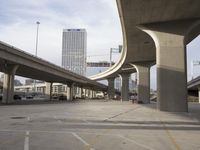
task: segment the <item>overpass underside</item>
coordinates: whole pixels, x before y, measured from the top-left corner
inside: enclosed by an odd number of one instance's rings
[[[106,86],[95,81],[93,81],[88,78],[74,73],[70,71],[55,65],[49,62],[42,59],[29,54],[12,46],[2,42],[0,42],[0,72],[4,72],[3,91],[3,98],[2,103],[8,104],[13,102],[14,90],[14,79],[15,75],[46,81],[47,82],[46,87],[46,93],[49,97],[51,100],[52,92],[52,83],[59,83],[67,85],[69,89],[68,92],[68,100],[72,100],[74,96],[74,87],[78,87],[82,89],[83,89],[84,87],[85,91],[89,91],[89,93],[96,93],[93,91],[103,91],[103,92],[107,90],[107,86]]]
[[[150,87],[149,68],[156,63],[157,71],[157,99],[158,101],[157,106],[158,110],[176,112],[188,112],[187,95],[187,76],[186,45],[199,35],[200,31],[200,0],[183,0],[179,1],[169,0],[157,0],[153,1],[139,0],[117,0],[117,4],[123,32],[123,48],[122,57],[119,62],[108,71],[92,77],[93,80],[107,79],[110,81],[118,75],[123,74],[122,78],[127,76],[131,73],[137,72],[138,78],[138,100],[144,103],[150,103]],[[122,79],[122,99],[127,101],[127,81]],[[128,73],[123,73],[127,65],[135,67]],[[113,93],[110,89],[110,96],[111,98]]]

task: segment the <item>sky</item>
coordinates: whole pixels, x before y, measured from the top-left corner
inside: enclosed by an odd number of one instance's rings
[[[120,44],[122,44],[122,37],[121,28],[116,5],[115,0],[96,0],[98,1],[90,0],[23,0],[7,0],[1,2],[0,9],[0,33],[0,40],[6,42],[30,53],[35,54],[36,26],[36,21],[40,21],[39,32],[38,56],[46,59],[61,66],[62,35],[62,30],[65,28],[86,28],[88,36],[87,49],[88,61],[98,60],[96,59],[103,60],[101,59],[109,60],[109,51],[110,47],[116,47]],[[96,58],[92,55],[104,55],[105,56],[96,56]]]
[[[38,56],[55,64],[61,65],[62,39],[62,30],[68,28],[85,28],[87,31],[87,61],[100,61],[104,60],[109,61],[109,52],[110,48],[118,47],[119,44],[123,44],[121,27],[115,0],[19,0],[5,0],[1,1],[0,10],[0,40],[35,55],[36,39],[36,28],[37,30],[36,22],[40,21],[39,30]],[[198,37],[189,44],[187,45],[188,75],[188,80],[191,79],[191,60],[200,60],[200,37]],[[155,89],[156,87],[156,69],[155,65],[151,70],[151,87]],[[200,73],[200,66],[196,66],[194,69],[194,76],[198,76]],[[113,54],[113,60],[117,60],[120,55],[118,54]]]

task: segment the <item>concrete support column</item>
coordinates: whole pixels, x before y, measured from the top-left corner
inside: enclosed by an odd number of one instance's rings
[[[18,67],[18,65],[14,65],[6,64],[5,68],[4,68],[5,70],[4,75],[3,90],[3,96],[2,103],[7,104],[11,103],[13,102],[14,90],[14,81],[15,73]]]
[[[53,83],[51,82],[46,82],[46,87],[45,94],[47,95],[49,100],[52,100],[52,87]]]
[[[75,98],[75,96],[76,96],[78,92],[78,88],[77,85],[73,85],[72,87],[73,93],[73,98]]]
[[[94,90],[92,90],[92,98],[96,98],[96,91]]]
[[[81,90],[81,95],[80,93],[81,97],[82,98],[86,97],[84,95],[84,90],[82,86],[80,92]]]
[[[198,94],[199,104],[200,102],[200,87],[198,87]]]
[[[89,98],[88,97],[88,89],[85,89],[85,97]]]
[[[107,79],[108,81],[108,95],[109,99],[113,99],[115,94],[115,90],[114,85],[115,78],[109,78]]]
[[[90,100],[90,89],[87,89],[88,100],[89,98]]]
[[[71,100],[71,93],[70,88],[67,84],[67,99],[68,101]]]
[[[82,92],[80,87],[77,86],[76,93],[76,97],[81,97],[81,92]]]
[[[150,67],[145,65],[135,65],[137,72],[137,85],[138,89],[137,87],[138,97],[138,102],[141,102],[146,104],[150,103]]]
[[[91,97],[93,100],[94,96],[93,98],[94,94],[93,96],[93,90],[89,91],[91,92]]]
[[[92,99],[92,91],[93,90],[89,89],[88,88],[89,98]]]
[[[124,74],[120,74],[121,78],[121,95],[122,101],[128,101],[129,99],[129,80],[130,74],[128,73],[122,73]]]
[[[82,97],[85,98],[86,97],[86,93],[85,90],[86,92],[85,88],[82,88]]]
[[[188,112],[187,95],[187,85],[186,52],[186,44],[188,39],[187,35],[191,26],[192,22],[186,21],[176,22],[168,22],[164,23],[154,24],[145,25],[144,29],[142,26],[143,31],[147,32],[153,39],[155,43],[156,47],[156,54],[157,76],[157,93],[158,107],[161,111],[180,112]]]
[[[95,99],[96,97],[96,91],[97,90],[93,91],[94,97]]]
[[[93,90],[90,90],[92,100],[94,97],[93,98],[94,94],[93,96]]]
[[[67,86],[67,99],[68,101],[72,101],[74,96],[74,84],[72,83],[68,83]]]
[[[159,43],[157,49],[157,89],[158,107],[160,110],[167,111],[188,111],[187,100],[187,80],[186,59],[186,51],[185,46],[183,40],[184,40],[183,36],[170,34],[168,33],[157,33],[157,36],[159,40]]]

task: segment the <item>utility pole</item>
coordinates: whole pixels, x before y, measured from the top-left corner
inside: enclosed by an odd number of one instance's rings
[[[35,51],[35,55],[37,58],[37,54],[38,44],[38,36],[39,26],[40,22],[38,21],[35,23],[37,24],[37,28],[36,39],[36,44]],[[36,80],[34,80],[34,92],[36,92]]]
[[[121,53],[122,49],[122,45],[118,45],[120,46],[117,48],[110,48],[110,68],[112,65],[112,53]]]

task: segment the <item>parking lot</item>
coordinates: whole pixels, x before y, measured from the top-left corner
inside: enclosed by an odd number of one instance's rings
[[[189,150],[187,149],[196,150],[200,149],[200,145],[199,141],[200,137],[200,104],[194,103],[189,105],[189,113],[176,113],[160,112],[155,109],[155,104],[150,104],[146,105],[142,104],[133,104],[129,102],[109,101],[101,100],[84,100],[80,101],[71,102],[61,101],[52,102],[36,101],[23,102],[13,105],[0,105],[0,150],[81,150],[161,150]]]

